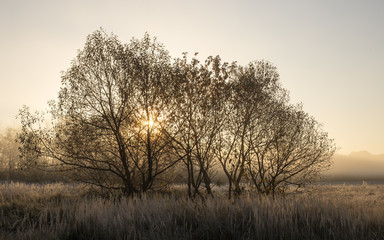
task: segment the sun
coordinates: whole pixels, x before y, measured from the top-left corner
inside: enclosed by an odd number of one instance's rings
[[[164,118],[162,115],[153,113],[148,114],[150,115],[144,114],[146,115],[142,117],[141,124],[142,130],[149,131],[152,133],[156,134],[159,133],[162,125],[163,120],[164,122]]]
[[[158,125],[154,120],[150,118],[149,120],[145,121],[144,125],[150,127],[148,128],[152,128],[151,129],[156,127],[156,125]]]
[[[142,109],[138,111],[138,121],[137,130],[143,134],[153,134],[158,135],[162,130],[163,125],[165,120],[165,117],[163,113],[158,111],[148,110],[142,110]]]

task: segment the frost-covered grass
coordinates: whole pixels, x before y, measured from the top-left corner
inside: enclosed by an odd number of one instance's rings
[[[384,239],[384,185],[370,185],[358,186],[340,185],[334,186],[330,185],[314,186],[301,193],[290,194],[274,199],[248,194],[231,202],[219,194],[214,198],[198,199],[193,201],[186,198],[178,192],[177,194],[154,194],[131,198],[102,198],[87,194],[88,189],[81,185],[51,184],[44,185],[12,183],[0,185],[0,239]],[[182,187],[178,186],[181,192]]]

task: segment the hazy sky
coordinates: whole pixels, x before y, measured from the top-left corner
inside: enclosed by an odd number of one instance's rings
[[[330,137],[335,139],[340,153],[363,150],[378,154],[384,151],[384,1],[322,0],[240,1],[179,0],[171,1],[146,0],[140,1],[103,1],[99,0],[79,1],[36,1],[0,0],[0,127],[17,125],[15,118],[20,107],[25,104],[36,110],[45,110],[47,101],[56,97],[60,87],[60,72],[68,68],[78,49],[82,49],[87,35],[102,27],[118,36],[121,41],[127,43],[132,37],[141,38],[146,31],[163,43],[173,57],[180,57],[182,52],[199,52],[199,56],[203,59],[210,55],[220,55],[224,61],[236,61],[244,65],[253,60],[267,59],[277,66],[283,86],[290,91],[292,103],[302,102],[305,110],[323,124]]]

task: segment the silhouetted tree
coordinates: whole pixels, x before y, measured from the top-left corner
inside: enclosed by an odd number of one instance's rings
[[[200,184],[203,183],[208,194],[212,194],[211,185],[214,162],[213,151],[214,143],[216,136],[222,128],[225,119],[224,112],[224,107],[226,103],[227,94],[226,89],[226,82],[229,76],[228,72],[230,68],[227,63],[222,63],[219,57],[209,57],[202,65],[195,57],[188,63],[186,53],[184,57],[176,60],[174,65],[175,77],[175,88],[173,120],[178,133],[173,136],[174,144],[180,156],[184,156],[183,161],[187,169],[187,176],[188,192],[189,196],[194,196],[199,193]]]
[[[302,186],[311,182],[316,179],[321,172],[329,167],[331,163],[331,158],[335,151],[335,147],[333,140],[329,139],[327,133],[323,131],[321,125],[312,117],[303,111],[300,105],[295,106],[291,105],[275,103],[268,113],[270,115],[269,120],[261,123],[263,130],[261,136],[262,141],[256,141],[252,142],[250,151],[254,157],[247,162],[248,175],[256,188],[261,193],[274,195],[278,191],[282,191],[289,186]]]
[[[232,79],[228,84],[231,95],[226,105],[225,126],[220,132],[215,149],[215,156],[228,179],[228,192],[230,199],[233,190],[235,194],[240,194],[241,190],[240,185],[246,173],[247,163],[254,160],[253,152],[251,151],[253,143],[258,143],[262,141],[260,133],[264,130],[261,122],[270,117],[267,110],[271,107],[273,99],[278,99],[281,101],[286,101],[286,92],[279,86],[279,76],[275,67],[268,62],[264,61],[251,62],[246,68],[239,66],[236,70]]]
[[[195,57],[188,61],[186,53],[182,58],[172,60],[163,46],[146,34],[142,40],[133,39],[129,44],[123,44],[113,35],[107,35],[102,29],[88,36],[84,49],[80,51],[68,70],[62,76],[62,85],[57,102],[51,100],[49,117],[45,119],[43,114],[31,114],[27,106],[20,110],[22,129],[19,138],[21,145],[20,152],[23,159],[30,163],[37,163],[42,159],[59,165],[65,170],[71,170],[79,180],[110,189],[119,189],[129,195],[153,188],[162,175],[179,163],[185,165],[189,197],[199,194],[203,185],[208,194],[212,194],[211,183],[215,167],[221,166],[229,182],[229,196],[241,193],[241,184],[246,176],[260,193],[273,194],[291,184],[300,185],[307,183],[330,163],[330,158],[334,152],[334,145],[316,121],[305,113],[300,106],[289,105],[287,92],[280,86],[277,69],[266,61],[251,62],[246,68],[235,64],[222,63],[220,57],[209,57],[201,64]]]
[[[62,87],[59,94],[57,103],[51,102],[52,128],[41,128],[42,118],[33,116],[25,109],[20,112],[23,126],[23,133],[20,137],[24,147],[24,152],[33,151],[43,156],[55,159],[64,165],[75,169],[83,181],[111,189],[121,189],[128,194],[146,190],[152,187],[156,177],[173,165],[176,161],[167,147],[169,142],[163,132],[164,124],[162,122],[167,110],[167,88],[170,77],[170,62],[168,54],[160,44],[153,40],[146,34],[142,40],[133,39],[128,45],[121,44],[114,35],[109,36],[100,30],[88,36],[84,49],[80,52],[70,68],[62,75]],[[36,123],[40,123],[40,127],[36,127]]]

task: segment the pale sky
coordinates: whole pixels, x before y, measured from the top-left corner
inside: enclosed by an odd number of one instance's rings
[[[173,57],[180,57],[182,52],[198,52],[202,60],[211,55],[220,55],[224,61],[235,61],[243,65],[253,60],[268,60],[277,66],[283,86],[290,91],[292,103],[303,103],[305,110],[323,124],[330,137],[335,139],[340,153],[364,150],[377,154],[384,153],[384,59],[384,1],[325,0],[237,1],[182,0],[166,1],[152,0],[134,1],[92,0],[84,1],[0,0],[0,128],[18,125],[15,115],[24,103],[34,110],[46,110],[48,100],[55,99],[60,88],[60,72],[69,68],[71,60],[75,58],[77,50],[84,47],[86,36],[101,27],[117,35],[122,42],[127,43],[132,37],[141,38],[146,31],[164,44]]]

